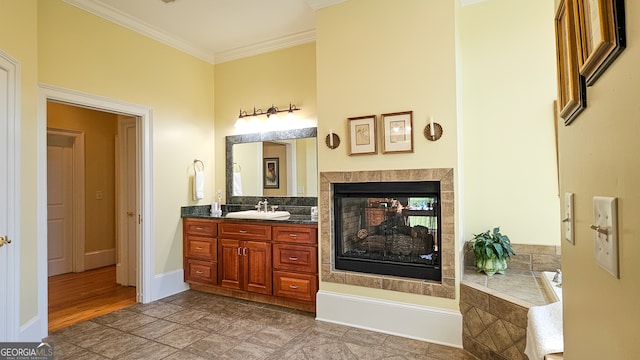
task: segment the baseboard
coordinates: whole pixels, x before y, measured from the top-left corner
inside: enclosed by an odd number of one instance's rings
[[[40,316],[36,316],[20,327],[17,341],[22,342],[39,342],[43,340],[43,338],[47,336],[46,332],[42,335],[42,330],[43,324],[41,324],[41,320]]]
[[[116,264],[115,248],[103,250],[85,253],[85,271],[88,270],[109,266]]]
[[[316,301],[316,320],[323,321],[355,327],[444,345],[462,348],[462,316],[460,312],[456,311],[368,298],[325,291],[318,291]]]
[[[177,270],[161,274],[155,275],[153,279],[151,301],[155,301],[187,290],[189,289],[189,285],[184,282],[184,273],[183,269]]]

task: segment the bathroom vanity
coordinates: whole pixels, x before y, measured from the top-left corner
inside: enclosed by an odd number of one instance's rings
[[[183,228],[184,280],[195,290],[288,307],[306,311],[315,312],[315,296],[318,289],[318,272],[317,223],[309,219],[273,220],[247,220],[216,218],[195,215],[183,217]]]

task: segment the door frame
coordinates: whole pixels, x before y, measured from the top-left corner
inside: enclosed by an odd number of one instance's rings
[[[154,218],[153,213],[153,164],[152,141],[152,108],[82,92],[40,83],[38,87],[37,164],[37,172],[45,175],[47,170],[46,149],[47,101],[54,101],[87,108],[132,116],[136,118],[139,131],[137,159],[140,176],[138,183],[140,190],[138,197],[141,206],[139,215],[142,220],[139,228],[138,283],[136,290],[138,302],[147,303],[152,301],[153,272],[155,267],[153,241]],[[40,322],[40,333],[44,339],[48,334],[48,294],[47,271],[47,190],[46,177],[41,175],[37,177],[37,237],[38,249],[46,249],[37,253],[38,318]]]
[[[7,142],[7,211],[7,233],[0,236],[8,235],[13,244],[3,246],[7,251],[7,273],[1,275],[6,277],[7,293],[5,306],[0,311],[1,318],[6,319],[6,323],[0,325],[4,327],[3,331],[7,337],[6,341],[17,341],[20,333],[19,317],[20,311],[20,283],[19,274],[21,241],[20,234],[20,198],[21,168],[20,164],[21,154],[20,150],[21,138],[20,124],[21,112],[21,92],[20,63],[15,59],[0,49],[0,64],[8,73],[8,77]]]
[[[73,186],[72,199],[72,272],[83,272],[85,268],[85,175],[84,177],[85,169],[84,132],[77,130],[47,127],[47,134],[53,134],[73,138],[72,154],[73,158],[72,164],[73,168],[72,180]]]

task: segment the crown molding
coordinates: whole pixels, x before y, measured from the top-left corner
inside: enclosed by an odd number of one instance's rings
[[[314,10],[318,10],[322,8],[327,7],[341,3],[346,1],[348,0],[305,0],[310,7]]]
[[[214,63],[214,57],[210,52],[164,32],[129,15],[96,0],[63,0],[64,2],[112,22],[134,31],[172,47],[207,62]]]
[[[277,50],[295,46],[315,41],[316,33],[314,29],[307,31],[275,39],[269,40],[254,44],[230,50],[216,53],[214,59],[216,64],[229,61]]]

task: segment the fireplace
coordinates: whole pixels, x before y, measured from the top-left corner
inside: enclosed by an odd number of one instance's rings
[[[334,264],[336,269],[371,274],[387,275],[424,280],[440,281],[442,277],[440,262],[441,237],[441,202],[439,181],[390,181],[386,182],[363,182],[333,183],[334,237],[335,241]]]

